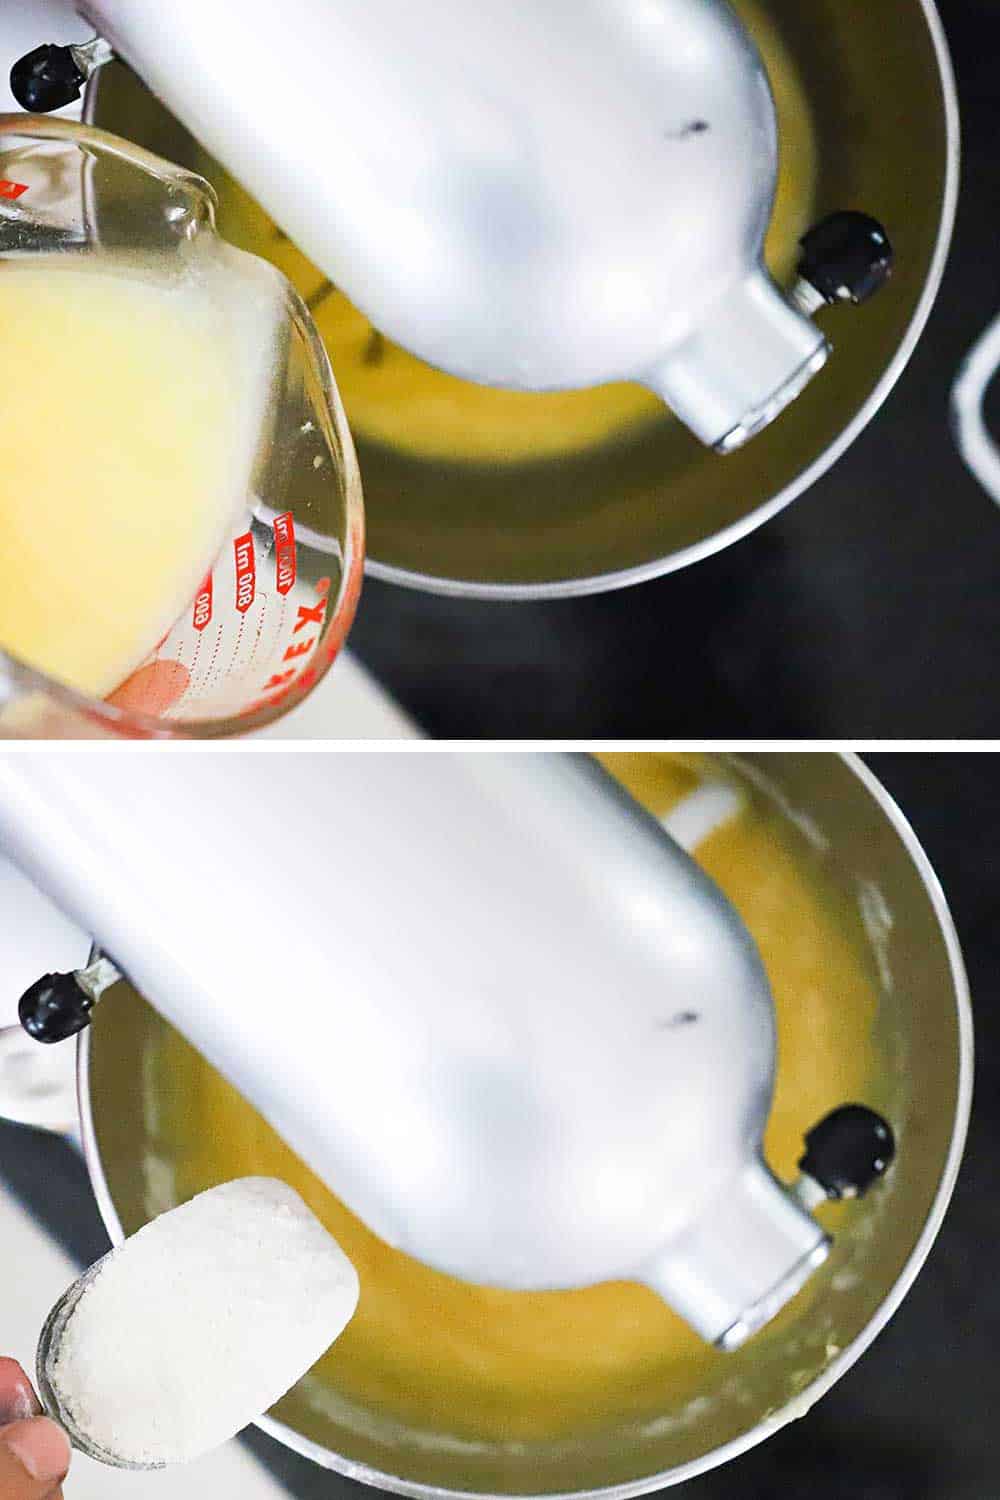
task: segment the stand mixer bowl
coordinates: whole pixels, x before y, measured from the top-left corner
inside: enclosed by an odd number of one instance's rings
[[[971,1096],[971,1027],[966,983],[957,941],[937,880],[901,814],[867,770],[856,760],[828,755],[769,754],[723,761],[723,773],[812,832],[815,848],[856,901],[856,922],[882,980],[877,1026],[884,1063],[873,1102],[896,1126],[901,1148],[890,1175],[870,1198],[854,1204],[838,1226],[829,1260],[813,1274],[812,1290],[742,1349],[716,1356],[695,1399],[652,1420],[614,1421],[560,1441],[503,1445],[407,1431],[372,1406],[321,1409],[300,1386],[259,1424],[272,1436],[325,1467],[389,1490],[420,1497],[581,1493],[625,1497],[682,1482],[735,1456],[809,1408],[857,1359],[895,1310],[925,1259],[942,1219],[958,1170]],[[81,1035],[79,1065],[83,1142],[100,1209],[114,1241],[150,1218],[150,1193],[170,1196],[173,1167],[147,1087],[167,1031],[165,1023],[126,985],[102,999],[93,1027]]]
[[[911,354],[936,294],[950,237],[957,189],[957,108],[943,33],[932,0],[902,0],[890,22],[861,0],[820,0],[805,14],[795,0],[736,0],[768,67],[777,108],[779,157],[778,214],[790,245],[817,219],[850,205],[870,211],[885,224],[897,255],[893,280],[864,310],[820,312],[818,322],[836,347],[825,369],[768,430],[725,459],[710,453],[637,387],[617,386],[556,396],[485,389],[432,370],[388,343],[323,277],[121,63],[111,63],[95,74],[86,101],[88,117],[202,171],[220,188],[223,229],[232,239],[281,263],[306,295],[333,356],[364,473],[369,519],[369,565],[374,575],[411,586],[478,597],[529,598],[588,592],[636,582],[685,566],[748,533],[802,492],[845,450],[879,408]],[[788,243],[770,245],[769,268],[786,286],[793,272]],[[803,153],[816,159],[805,186],[794,186]],[[269,109],[267,78],[252,80],[263,116]]]
[[[0,115],[0,177],[9,187],[0,197],[0,268],[46,263],[57,255],[66,267],[126,254],[165,278],[183,275],[184,265],[224,259],[227,284],[234,295],[246,276],[249,297],[260,292],[256,277],[263,271],[271,294],[279,297],[279,350],[248,492],[214,560],[184,609],[146,660],[104,701],[92,700],[0,649],[0,737],[216,737],[264,727],[301,701],[321,678],[343,643],[357,604],[363,570],[364,526],[361,487],[353,445],[326,355],[304,304],[290,285],[274,281],[274,271],[228,247],[216,232],[214,194],[205,181],[110,134],[62,120]],[[66,454],[67,474],[87,461],[86,454]],[[148,550],[154,572],[157,537],[149,526]]]

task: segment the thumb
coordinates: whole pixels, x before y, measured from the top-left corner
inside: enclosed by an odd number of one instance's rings
[[[17,1421],[0,1428],[0,1500],[48,1500],[66,1476],[71,1458],[70,1443],[65,1433],[57,1423],[46,1417],[36,1417]]]

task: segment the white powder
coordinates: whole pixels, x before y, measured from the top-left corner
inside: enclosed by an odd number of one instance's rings
[[[337,1244],[294,1191],[275,1179],[247,1178],[220,1185],[152,1221],[107,1257],[73,1311],[48,1366],[50,1384],[74,1427],[106,1452],[132,1463],[152,1464],[187,1461],[224,1442],[261,1415],[307,1371],[346,1327],[358,1302],[357,1273]]]

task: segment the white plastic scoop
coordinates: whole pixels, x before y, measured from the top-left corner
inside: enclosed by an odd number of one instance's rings
[[[40,1337],[37,1356],[38,1387],[46,1410],[65,1427],[76,1447],[102,1462],[124,1468],[157,1468],[194,1459],[232,1437],[258,1418],[295,1384],[339,1336],[355,1311],[359,1295],[358,1276],[343,1252],[294,1191],[274,1179],[246,1178],[216,1186],[157,1218],[89,1268],[52,1308]]]
[[[82,757],[48,753],[0,758],[0,845],[100,942],[134,983],[248,1098],[320,1177],[383,1239],[429,1265],[476,1283],[543,1290],[628,1278],[647,1281],[707,1339],[735,1345],[785,1302],[827,1252],[825,1233],[768,1171],[760,1155],[775,1066],[774,1020],[768,984],[756,949],[732,907],[663,829],[587,759],[549,755],[306,755],[279,759],[242,751],[222,757]],[[41,982],[42,1012],[60,985]],[[95,996],[74,987],[85,1016]]]

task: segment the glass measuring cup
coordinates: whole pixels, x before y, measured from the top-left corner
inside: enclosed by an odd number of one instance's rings
[[[220,547],[160,642],[104,700],[91,699],[0,648],[0,737],[212,737],[247,732],[272,722],[300,702],[318,682],[343,644],[357,605],[363,571],[364,529],[361,483],[352,440],[324,347],[300,296],[280,277],[278,350],[245,500],[228,523]],[[62,120],[0,114],[0,276],[9,262],[45,257],[107,258],[127,253],[169,276],[197,257],[218,259],[232,295],[240,295],[243,277],[250,297],[274,271],[222,242],[215,228],[215,196],[208,182],[108,133]],[[69,483],[73,462],[86,462],[85,455],[67,455]]]

